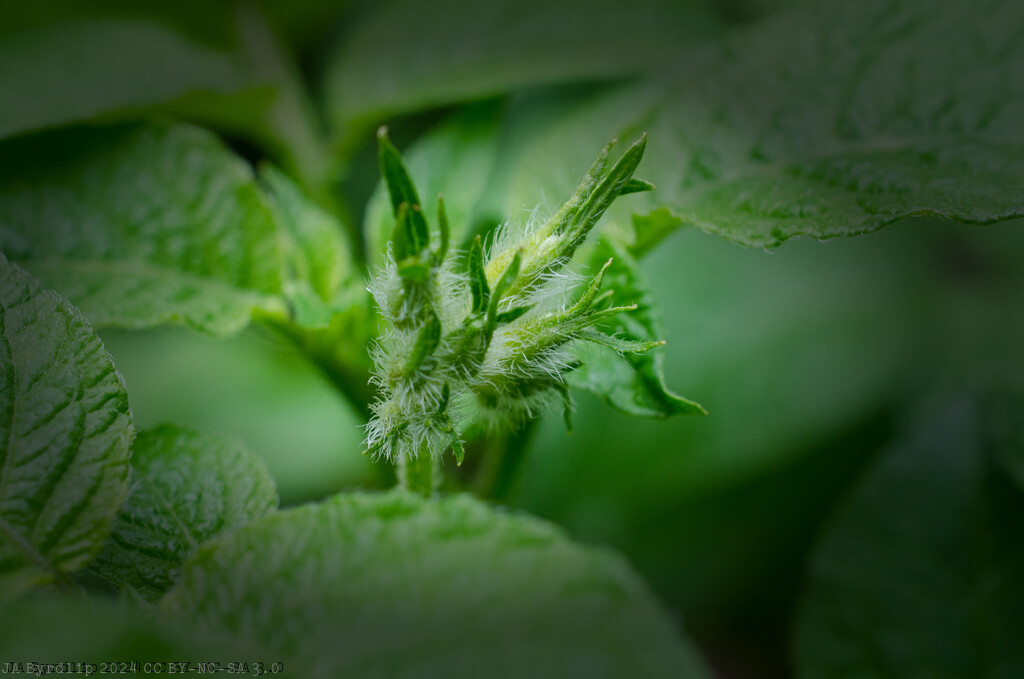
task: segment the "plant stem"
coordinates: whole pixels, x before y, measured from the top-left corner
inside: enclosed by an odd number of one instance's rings
[[[400,488],[421,494],[425,497],[430,497],[439,488],[442,477],[442,472],[439,459],[435,459],[430,453],[424,446],[415,457],[405,456],[399,458],[397,464],[397,474]]]
[[[479,497],[501,501],[506,500],[518,477],[519,469],[524,459],[527,447],[536,429],[537,420],[528,420],[521,428],[506,435],[502,441],[488,450],[479,472],[473,482],[473,491]]]

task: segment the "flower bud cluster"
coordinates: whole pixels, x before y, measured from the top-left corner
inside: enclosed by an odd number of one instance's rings
[[[627,352],[643,352],[660,343],[627,343],[599,333],[593,326],[613,315],[636,307],[612,307],[600,289],[605,264],[574,301],[571,296],[581,280],[565,268],[608,206],[621,194],[651,189],[649,184],[632,178],[647,143],[643,136],[609,169],[608,154],[614,142],[604,149],[569,201],[546,222],[501,227],[488,248],[478,236],[462,254],[449,247],[449,229],[443,201],[439,201],[438,232],[433,237],[421,210],[416,190],[399,155],[382,130],[379,136],[381,169],[390,195],[396,223],[384,266],[371,281],[370,290],[388,327],[373,350],[375,384],[381,393],[366,432],[369,453],[394,461],[429,455],[436,458],[451,448],[460,464],[464,454],[459,430],[475,418],[493,426],[513,424],[534,416],[556,402],[571,408],[564,375],[578,367],[574,344],[587,340]]]

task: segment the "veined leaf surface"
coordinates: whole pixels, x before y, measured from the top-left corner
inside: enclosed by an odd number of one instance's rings
[[[182,582],[163,599],[162,609],[213,633],[236,635],[305,667],[309,677],[468,677],[703,677],[707,676],[691,647],[679,638],[673,625],[625,563],[608,552],[574,545],[557,529],[536,519],[504,513],[463,495],[431,501],[400,490],[388,494],[343,494],[324,503],[278,512],[202,549],[188,565]]]
[[[0,479],[0,599],[30,586],[58,579],[85,566],[99,550],[107,536],[113,518],[128,489],[129,449],[134,432],[123,383],[100,341],[79,311],[55,294],[42,289],[27,274],[0,256]]]

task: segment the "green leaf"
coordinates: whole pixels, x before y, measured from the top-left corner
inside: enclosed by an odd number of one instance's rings
[[[328,57],[324,86],[329,114],[343,135],[389,116],[462,101],[472,101],[535,85],[622,78],[662,63],[681,47],[717,34],[721,22],[704,3],[657,0],[640,0],[626,4],[604,0],[573,0],[551,3],[517,0],[477,3],[466,0],[444,0],[428,3],[394,0],[377,4],[350,29]]]
[[[286,255],[288,280],[284,283],[284,292],[292,307],[292,316],[300,326],[322,326],[328,324],[334,312],[344,308],[354,302],[358,293],[364,292],[359,274],[338,221],[311,201],[294,182],[274,166],[263,164],[258,173],[278,213],[279,223],[287,235],[286,244],[290,250]]]
[[[206,434],[173,426],[165,425],[139,433],[133,448],[132,463],[133,475],[132,488],[112,527],[112,535],[90,568],[120,587],[131,587],[148,600],[155,601],[178,580],[184,562],[207,540],[230,533],[251,521],[276,509],[277,499],[274,483],[261,459],[249,453],[238,438],[221,434]]]
[[[240,61],[231,54],[201,46],[166,27],[149,21],[111,20],[58,23],[0,40],[0,60],[5,66],[0,72],[0,137],[61,125],[102,115],[125,114],[142,108],[173,101],[189,93],[202,91],[224,93],[237,91],[247,84]]]
[[[613,291],[610,300],[612,306],[636,305],[636,310],[620,312],[602,324],[598,335],[588,334],[584,338],[605,346],[599,350],[586,350],[582,358],[583,366],[568,374],[569,385],[599,395],[611,405],[628,414],[650,417],[665,417],[677,414],[705,414],[703,407],[671,392],[665,385],[662,351],[649,345],[664,340],[665,328],[638,265],[622,246],[602,238],[590,260],[593,269],[612,258],[604,276],[606,289]]]
[[[100,550],[113,518],[128,489],[129,449],[133,431],[125,388],[103,346],[79,311],[52,292],[42,290],[27,274],[0,257],[0,443],[0,600],[18,592],[21,588],[62,578],[64,574],[80,570]]]
[[[679,638],[672,622],[624,562],[608,552],[572,544],[560,530],[540,521],[499,511],[465,495],[430,501],[399,490],[384,494],[358,493],[338,496],[324,503],[279,512],[201,550],[188,565],[183,580],[162,602],[163,611],[212,634],[231,634],[279,654],[289,667],[301,666],[309,677],[528,677],[707,677],[692,648]]]
[[[972,676],[1015,677],[1024,673],[1024,597],[1019,582],[1024,569],[1024,546],[1019,537],[1024,517],[1024,493],[995,466],[993,456],[1024,445],[1024,438],[992,437],[982,405],[971,399],[957,399],[935,409],[904,442],[883,456],[849,497],[825,533],[810,568],[810,582],[798,624],[797,658],[802,677],[957,677]]]
[[[591,148],[613,134],[629,137],[645,129],[652,139],[643,171],[659,188],[612,209],[624,242],[632,243],[631,216],[648,217],[664,208],[679,225],[692,225],[750,246],[772,246],[799,235],[823,238],[867,233],[912,215],[938,215],[969,223],[989,223],[1024,215],[1019,188],[1024,177],[1024,147],[1019,122],[1024,101],[1024,87],[1017,75],[1024,66],[1024,43],[1018,39],[1024,17],[1014,3],[998,0],[975,3],[874,0],[807,7],[740,30],[718,44],[697,50],[647,80],[578,105],[521,151],[506,200],[509,209],[569,190],[576,178],[572,166],[586,161]]]
[[[71,130],[8,142],[3,150],[8,161],[0,172],[0,248],[12,259],[76,303],[95,324],[141,328],[167,323],[182,324],[218,335],[234,334],[248,323],[254,309],[281,310],[291,247],[275,219],[276,215],[245,164],[205,131],[180,126],[129,126],[92,130]]]

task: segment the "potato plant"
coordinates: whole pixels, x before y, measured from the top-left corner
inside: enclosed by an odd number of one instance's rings
[[[819,7],[799,2],[409,2],[71,3],[0,9],[0,672],[16,675],[218,673],[307,677],[1014,677],[1024,675],[1024,361],[1024,136],[1024,13],[1005,0],[970,3],[876,0]]]

